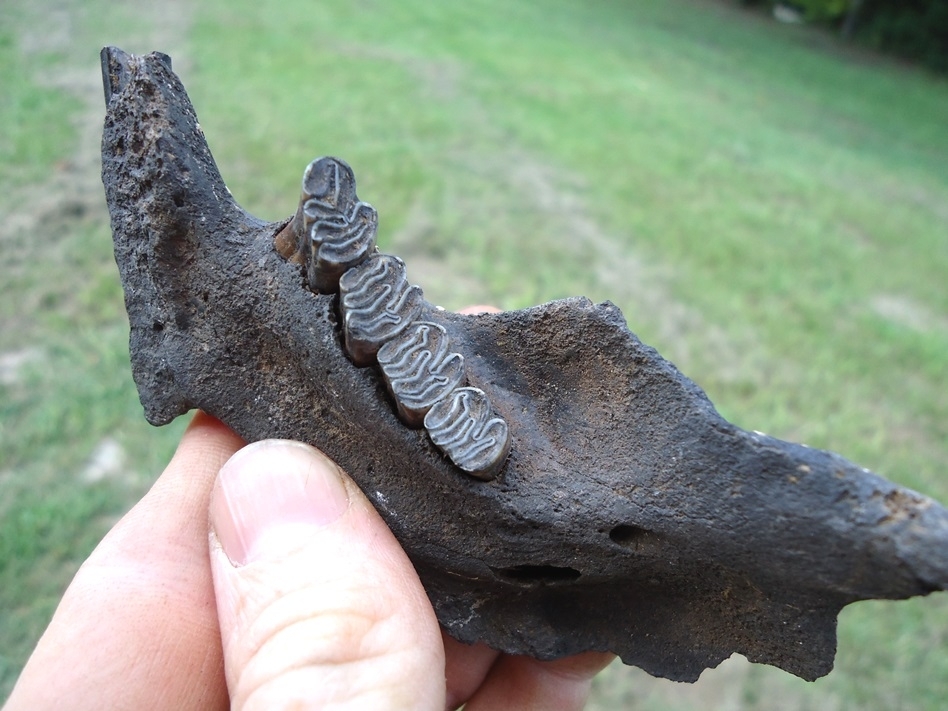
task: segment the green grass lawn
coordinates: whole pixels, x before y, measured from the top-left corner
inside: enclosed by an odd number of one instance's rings
[[[618,303],[632,329],[706,389],[722,413],[740,425],[838,452],[901,483],[948,501],[948,81],[840,46],[831,38],[804,28],[782,26],[724,3],[696,0],[575,3],[567,0],[367,3],[285,1],[277,7],[241,0],[113,7],[100,0],[61,3],[48,15],[23,0],[0,3],[0,395],[0,699],[5,695],[75,568],[116,517],[138,498],[171,453],[182,423],[157,431],[145,425],[128,370],[125,321],[95,158],[103,108],[96,55],[104,43],[139,53],[157,49],[171,53],[229,187],[242,205],[264,218],[277,219],[294,211],[302,169],[315,155],[336,154],[354,165],[361,195],[379,210],[381,248],[402,256],[430,299],[451,308],[486,300],[511,309],[578,293]],[[770,668],[730,662],[692,686],[677,685],[614,665],[598,682],[590,708],[687,709],[942,709],[948,704],[948,599],[940,594],[923,600],[855,605],[842,613],[836,672],[811,685]]]

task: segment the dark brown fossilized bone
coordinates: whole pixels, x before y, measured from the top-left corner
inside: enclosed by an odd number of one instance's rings
[[[735,652],[813,680],[832,669],[837,612],[849,602],[870,598],[903,598],[948,588],[948,511],[924,496],[896,486],[838,456],[740,429],[721,418],[701,390],[630,332],[616,307],[574,298],[516,312],[471,317],[440,311],[415,296],[407,329],[425,323],[425,332],[378,344],[340,305],[340,295],[326,292],[341,277],[344,298],[360,288],[347,276],[374,255],[375,211],[357,199],[341,162],[303,182],[304,206],[292,219],[269,225],[244,212],[233,200],[218,173],[183,87],[163,54],[136,57],[111,48],[102,52],[107,104],[103,149],[103,176],[130,321],[133,372],[149,422],[160,425],[196,406],[210,412],[248,440],[279,436],[310,442],[338,461],[372,500],[414,562],[443,626],[459,640],[479,640],[504,651],[553,658],[588,650],[608,650],[656,675],[688,681]],[[509,427],[509,451],[488,482],[469,476],[456,467],[436,425],[470,406],[469,388],[489,397],[490,416]],[[398,348],[412,349],[412,339],[443,343],[463,361],[463,378],[422,417],[423,406],[396,407],[400,380]],[[327,243],[346,239],[365,252],[353,258]],[[431,431],[408,427],[412,424],[431,418]]]

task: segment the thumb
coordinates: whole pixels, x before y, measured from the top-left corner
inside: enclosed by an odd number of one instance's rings
[[[235,454],[220,471],[210,502],[210,554],[223,646],[227,684],[233,709],[333,708],[342,711],[349,709],[443,709],[445,701],[444,652],[437,620],[412,565],[390,531],[353,482],[337,466],[317,450],[295,442],[268,440],[249,445]]]

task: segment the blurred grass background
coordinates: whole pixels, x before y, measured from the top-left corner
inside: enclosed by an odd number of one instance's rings
[[[138,54],[157,49],[172,54],[230,190],[246,209],[272,220],[294,211],[301,171],[312,157],[332,153],[353,164],[361,196],[379,209],[381,248],[402,257],[430,300],[450,308],[481,301],[513,309],[577,293],[618,303],[633,330],[705,388],[723,414],[741,426],[836,451],[903,484],[948,501],[948,82],[911,67],[842,47],[830,36],[711,0],[399,2],[284,1],[279,6],[245,0],[112,4],[102,0],[5,0],[0,5],[0,661],[0,698],[4,698],[75,569],[112,523],[144,492],[170,456],[184,422],[156,430],[145,424],[129,372],[125,315],[97,169],[103,105],[97,50],[108,43]],[[944,594],[912,601],[860,603],[843,611],[836,672],[813,684],[734,658],[689,687],[615,665],[598,679],[589,708],[661,711],[851,709],[886,710],[944,709],[948,701],[948,602]]]

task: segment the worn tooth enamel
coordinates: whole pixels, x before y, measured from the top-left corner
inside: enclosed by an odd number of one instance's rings
[[[348,269],[365,260],[375,249],[378,220],[376,211],[368,204],[358,200],[354,175],[351,168],[344,162],[328,156],[311,162],[304,173],[302,182],[301,205],[299,213],[300,251],[307,265],[307,278],[310,288],[321,293],[334,293],[338,288],[339,277]]]
[[[391,255],[375,254],[343,274],[339,282],[340,300],[343,323],[343,338],[346,351],[352,361],[357,365],[364,366],[372,364],[379,349],[410,325],[422,308],[423,295],[421,288],[408,284],[403,261]]]
[[[323,157],[310,162],[303,174],[301,201],[307,208],[303,212],[322,213],[336,213],[349,214],[357,202],[354,173],[349,165],[343,161],[332,157]]]
[[[381,347],[377,355],[378,362],[390,391],[395,399],[400,417],[410,427],[421,427],[425,416],[432,406],[449,395],[451,391],[463,385],[465,378],[463,357],[457,353],[450,352],[447,332],[440,325],[428,322],[417,322]]]
[[[330,219],[322,219],[313,223],[310,229],[311,252],[309,261],[308,276],[311,288],[321,293],[332,293],[338,290],[339,279],[349,269],[361,263],[375,251],[377,227],[377,213],[369,204],[359,202],[356,206],[351,216],[334,216]]]
[[[463,387],[453,391],[449,397],[435,404],[424,417],[424,425],[431,439],[452,461],[456,466],[471,475],[484,480],[493,479],[505,462],[510,448],[510,436],[507,423],[495,414],[487,396],[482,390],[472,387]]]
[[[404,263],[396,257],[376,253],[377,211],[357,198],[354,173],[348,163],[328,156],[312,161],[304,172],[299,211],[277,238],[278,251],[287,258],[306,265],[308,286],[319,294],[339,291],[344,349],[357,366],[369,366],[377,361],[402,421],[409,427],[425,427],[434,443],[462,470],[485,481],[494,478],[506,459],[511,444],[507,422],[496,416],[486,394],[477,388],[467,387],[463,356],[451,350],[446,330],[439,324],[416,320],[424,306],[421,288],[408,284]]]

